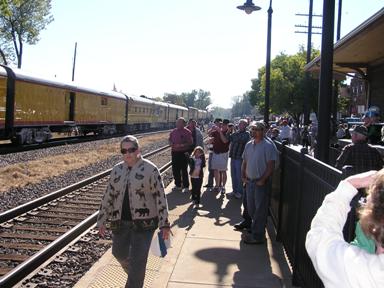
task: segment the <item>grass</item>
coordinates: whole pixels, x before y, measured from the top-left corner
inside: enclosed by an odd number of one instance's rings
[[[0,168],[0,189],[0,193],[7,191],[13,187],[23,187],[29,184],[39,183],[44,179],[61,175],[69,171],[81,168],[119,154],[119,141],[114,144],[96,146],[94,150],[86,150],[73,153],[54,156],[50,156],[36,160],[19,163]],[[159,133],[154,135],[148,136],[139,140],[141,146],[144,147],[148,144],[153,143],[167,139],[168,135],[167,133]]]

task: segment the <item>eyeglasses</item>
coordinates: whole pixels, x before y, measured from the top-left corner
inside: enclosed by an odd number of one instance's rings
[[[121,154],[133,153],[137,151],[139,149],[136,147],[132,147],[127,149],[122,148],[121,150]]]

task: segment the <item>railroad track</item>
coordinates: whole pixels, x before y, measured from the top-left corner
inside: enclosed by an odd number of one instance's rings
[[[127,134],[118,134],[120,135],[106,136],[72,136],[60,138],[51,139],[47,142],[41,143],[37,143],[22,145],[16,145],[8,143],[4,144],[0,144],[0,155],[34,150],[65,145],[69,144],[73,144],[93,141],[113,138],[125,136]],[[158,131],[155,131],[143,133],[131,133],[139,138],[153,134],[161,132],[170,132],[170,130],[162,130]]]
[[[0,214],[0,252],[0,287],[11,287],[17,283],[85,231],[95,224],[101,199],[107,185],[111,168],[90,178],[27,203]],[[147,158],[160,154],[171,147],[165,146],[143,156]],[[165,171],[170,165],[169,159],[164,163],[159,163],[159,156],[153,161],[161,168],[161,172]]]

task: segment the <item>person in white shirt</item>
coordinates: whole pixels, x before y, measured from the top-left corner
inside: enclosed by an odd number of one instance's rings
[[[305,246],[317,273],[323,282],[325,287],[351,287],[355,288],[384,287],[384,169],[378,171],[371,171],[351,176],[340,182],[336,190],[326,196],[321,206],[312,221],[311,228],[307,235]],[[369,187],[367,202],[360,212],[360,221],[361,227],[367,237],[374,240],[376,244],[376,254],[371,254],[360,248],[345,242],[343,235],[343,227],[346,221],[348,212],[350,211],[350,202],[356,194],[358,189]]]
[[[279,139],[280,137],[281,141],[285,141],[283,140],[290,142],[291,136],[291,129],[289,125],[288,127],[288,123],[287,120],[283,120],[282,122],[282,126],[280,128],[280,132]]]

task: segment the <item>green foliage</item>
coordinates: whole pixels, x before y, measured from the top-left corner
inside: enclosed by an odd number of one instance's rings
[[[163,100],[166,102],[178,105],[185,106],[186,106],[181,96],[177,94],[173,93],[165,93],[163,97]]]
[[[190,92],[184,92],[179,95],[175,93],[165,93],[163,100],[166,102],[188,107],[191,106],[200,109],[205,110],[207,106],[211,104],[210,93],[209,91],[205,91],[201,89],[197,90],[196,91],[195,89]]]
[[[0,0],[0,54],[3,63],[13,62],[13,59],[17,59],[17,67],[21,69],[23,52],[23,44],[26,43],[33,45],[39,41],[39,35],[41,31],[45,29],[47,25],[53,21],[53,17],[50,13],[51,7],[51,0]]]
[[[338,100],[337,107],[338,111],[340,111],[343,115],[347,115],[348,113],[348,109],[350,105],[351,99],[347,97],[344,97],[339,95]]]
[[[274,58],[271,62],[270,91],[270,113],[281,114],[287,113],[297,121],[300,115],[304,110],[304,99],[306,92],[306,85],[309,85],[309,109],[317,110],[317,101],[318,81],[306,77],[304,70],[306,63],[306,52],[302,46],[295,55],[288,55],[281,53]],[[265,77],[265,67],[261,67],[258,72],[258,78],[252,80],[252,89],[249,94],[250,104],[257,106],[260,113],[264,113]],[[316,57],[320,52],[316,50],[312,50],[312,58]]]

